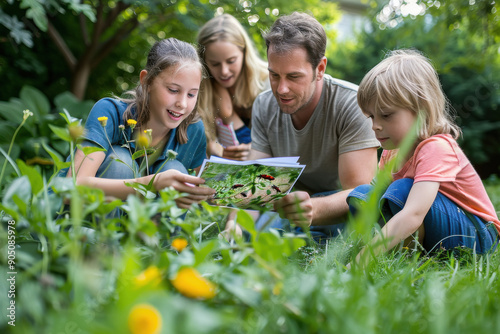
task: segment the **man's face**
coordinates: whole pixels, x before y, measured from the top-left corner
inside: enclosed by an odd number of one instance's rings
[[[313,70],[312,66],[307,59],[307,51],[303,48],[296,48],[290,51],[279,53],[274,50],[273,45],[270,45],[268,51],[268,66],[271,88],[282,112],[292,115],[296,113],[312,113],[317,104],[316,96],[318,99],[322,92],[317,90],[317,75],[318,69]]]

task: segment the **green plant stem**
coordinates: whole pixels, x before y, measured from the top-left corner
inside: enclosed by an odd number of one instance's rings
[[[103,126],[104,133],[108,143],[109,144],[111,149],[115,155],[115,156],[119,156],[116,153],[116,152],[113,147],[113,146],[110,141],[106,131],[105,132],[105,128]],[[135,178],[137,178],[136,171],[130,166],[124,162],[123,163],[132,170],[133,173]]]
[[[70,143],[70,147],[71,165],[71,170],[72,174],[73,184],[76,184],[76,178],[75,167],[74,145],[73,141],[71,141]],[[81,164],[80,165],[81,167]],[[80,170],[80,167],[79,168]]]
[[[18,133],[24,124],[27,118],[25,118],[17,128],[15,131],[11,141],[9,147],[7,154],[9,157],[13,146],[13,144]],[[7,163],[7,159],[6,158],[2,167],[2,170],[0,174],[0,190],[2,184],[3,178],[5,171]]]

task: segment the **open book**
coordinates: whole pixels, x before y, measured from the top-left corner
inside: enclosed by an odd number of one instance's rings
[[[214,197],[208,201],[209,204],[219,206],[258,210],[263,207],[273,209],[273,202],[289,193],[291,189],[301,174],[305,166],[298,163],[298,157],[287,157],[271,158],[248,161],[238,161],[225,159],[217,157],[211,157],[209,160],[205,159],[198,176],[206,180],[206,182],[200,186],[206,186],[214,189],[217,191]]]

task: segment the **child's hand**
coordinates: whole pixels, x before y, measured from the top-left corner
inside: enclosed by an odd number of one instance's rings
[[[201,201],[206,200],[215,194],[215,190],[207,187],[198,187],[199,184],[203,184],[205,180],[201,178],[181,173],[180,171],[174,170],[169,170],[157,174],[154,183],[155,189],[159,190],[170,186],[180,192],[186,193],[189,195],[176,199],[177,206],[181,208],[188,208],[193,204]]]
[[[243,161],[248,159],[250,152],[251,147],[251,143],[247,144],[240,144],[236,146],[230,146],[223,149],[223,158],[234,160],[238,160]]]
[[[301,191],[292,192],[275,202],[274,209],[279,213],[281,217],[289,220],[295,224],[299,226],[310,226],[312,223],[313,213],[313,209],[312,202],[310,196],[307,192]]]

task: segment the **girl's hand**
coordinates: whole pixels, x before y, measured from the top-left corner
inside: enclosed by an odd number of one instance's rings
[[[177,206],[181,208],[189,208],[192,204],[202,202],[200,201],[206,200],[215,194],[215,190],[207,187],[198,187],[199,184],[203,184],[205,180],[201,178],[181,173],[180,171],[174,170],[168,170],[157,174],[153,184],[156,190],[160,190],[167,187],[171,187],[180,192],[189,194],[188,196],[184,196],[176,200]]]
[[[241,161],[248,160],[251,148],[251,143],[247,144],[240,144],[236,146],[230,146],[223,149],[223,158],[234,160],[239,160]]]
[[[274,209],[279,213],[281,217],[289,220],[295,224],[299,226],[309,226],[312,224],[313,214],[313,207],[312,202],[310,196],[307,192],[301,191],[292,192],[275,202]]]

